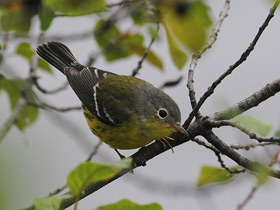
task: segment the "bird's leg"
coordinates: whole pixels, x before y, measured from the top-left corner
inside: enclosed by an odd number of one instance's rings
[[[125,156],[120,153],[117,149],[114,149],[117,153],[119,156],[121,160],[127,158]],[[134,174],[133,169],[130,169],[130,173]],[[133,162],[133,164],[134,164],[134,163]]]
[[[168,141],[168,140],[172,140],[173,142],[174,139],[170,137],[165,137],[159,140],[163,145],[166,150],[166,143],[168,145],[172,152],[173,153],[174,153],[174,149],[173,148]]]
[[[125,156],[120,153],[117,149],[114,149],[117,153],[121,160],[127,158]]]

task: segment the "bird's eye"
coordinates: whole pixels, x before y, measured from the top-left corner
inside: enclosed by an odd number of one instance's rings
[[[159,108],[157,115],[158,113],[159,118],[164,119],[167,117],[168,113],[166,109],[161,108],[160,110]]]

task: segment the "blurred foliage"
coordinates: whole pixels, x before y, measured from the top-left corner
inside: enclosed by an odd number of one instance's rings
[[[49,7],[44,4],[43,3],[40,9],[39,15],[40,21],[40,28],[42,31],[46,31],[50,26],[52,22],[54,17],[55,17],[55,13],[54,10],[53,10]]]
[[[123,199],[116,203],[112,204],[105,205],[97,207],[98,210],[133,210],[162,210],[162,208],[160,204],[154,203],[143,205],[138,204],[126,199]]]
[[[122,159],[119,163],[108,165],[109,164],[104,164],[92,162],[87,162],[79,164],[74,170],[70,172],[67,178],[67,185],[73,194],[78,196],[86,187],[92,183],[100,181],[104,181],[109,179],[114,176],[118,173],[123,169],[126,168],[130,168],[132,163],[132,159],[128,158],[129,159]]]
[[[40,29],[44,31],[48,30],[56,16],[78,16],[92,14],[99,14],[100,20],[95,24],[94,31],[94,38],[102,50],[107,61],[114,61],[136,55],[142,57],[146,49],[146,40],[148,37],[138,32],[137,33],[127,30],[122,32],[121,24],[113,15],[111,19],[104,19],[106,14],[110,14],[110,10],[113,6],[107,5],[104,0],[86,0],[82,1],[70,0],[11,0],[13,1],[4,0],[0,2],[0,19],[1,29],[5,31],[15,31],[17,35],[27,35],[31,27],[32,19],[35,15],[39,15],[40,23]],[[178,69],[182,69],[186,63],[188,57],[184,47],[193,52],[199,50],[205,42],[212,22],[209,15],[209,9],[203,0],[147,0],[145,1],[139,1],[127,2],[124,4],[119,3],[121,13],[128,14],[126,17],[131,19],[135,25],[148,30],[151,37],[158,38],[158,33],[154,31],[152,25],[162,24],[166,32],[171,58]],[[162,70],[164,65],[161,58],[151,49],[146,59],[149,63]]]
[[[56,196],[51,196],[43,198],[35,198],[34,201],[34,205],[36,209],[37,210],[59,210],[60,208],[61,201],[65,199],[69,199],[73,197],[70,195],[58,195],[60,196],[54,195]]]
[[[1,33],[8,36],[0,45],[1,50],[0,60],[5,59],[6,47],[11,38],[21,40],[13,51],[15,56],[21,57],[31,67],[27,70],[31,74],[34,64],[40,69],[48,73],[53,73],[50,65],[40,58],[36,57],[34,42],[41,39],[30,32],[40,30],[47,33],[53,22],[60,18],[73,18],[85,15],[92,15],[95,22],[88,26],[92,31],[92,36],[106,60],[111,62],[137,55],[141,60],[147,52],[146,61],[160,70],[164,70],[164,61],[153,49],[146,49],[150,42],[165,38],[161,30],[165,30],[171,58],[177,69],[183,69],[189,59],[187,53],[198,51],[205,42],[211,22],[209,15],[209,9],[205,2],[201,0],[157,0],[119,1],[113,4],[109,4],[104,0],[21,0],[1,0],[0,5],[0,25]],[[105,165],[97,163],[88,162],[78,165],[68,176],[67,180],[68,186],[72,193],[77,195],[92,182],[109,179],[124,168],[130,167],[130,163],[123,160],[119,165]],[[34,102],[37,98],[35,91],[34,79],[18,78],[7,79],[4,75],[0,75],[0,92],[5,92],[8,96],[12,112],[22,96],[30,102]],[[21,131],[34,123],[38,117],[39,113],[38,107],[26,105],[20,113],[15,124]],[[140,205],[128,200],[122,200],[117,203],[98,207],[100,209],[148,209],[159,210],[163,208],[158,204]],[[42,198],[35,198],[34,203],[36,209],[58,209],[62,200],[71,197],[58,195]],[[30,90],[26,91],[27,82],[33,85]],[[41,25],[33,24],[37,18]],[[124,22],[131,25],[124,29]],[[39,28],[31,31],[32,27]]]
[[[16,31],[18,34],[25,35],[27,34],[31,26],[31,20],[34,15],[38,14],[39,8],[41,4],[41,0],[5,0],[0,2],[0,9],[1,15],[0,20],[1,28],[5,31]]]
[[[28,61],[31,62],[33,57],[35,53],[30,44],[31,43],[23,42],[16,47],[16,53],[24,58]],[[51,70],[50,64],[46,62],[46,61],[41,58],[39,58],[38,63],[38,67],[42,70],[48,73],[53,73],[52,68]]]
[[[26,84],[26,81],[22,79],[7,79],[3,77],[0,77],[0,90],[4,90],[7,94],[9,98],[11,110],[14,110],[20,97],[22,96],[22,92]],[[21,112],[17,118],[15,125],[16,125],[18,129],[23,130],[29,125],[33,124],[36,120],[38,116],[39,112],[39,110],[36,106],[26,105]],[[34,101],[36,97],[35,93],[33,92],[29,92],[24,96],[30,101]]]
[[[268,122],[257,118],[253,116],[247,115],[239,115],[231,120],[236,121],[240,123],[247,128],[256,133],[262,136],[267,136],[271,130],[272,128],[272,124]]]
[[[267,166],[259,164],[260,165],[256,165],[254,169],[256,172],[257,173],[253,173],[256,177],[258,181],[258,185],[266,184],[268,181],[270,177],[269,178],[269,173],[266,169]]]
[[[223,183],[227,181],[230,181],[231,179],[234,175],[234,173],[231,173],[225,169],[221,168],[214,167],[208,166],[202,166],[201,168],[200,175],[197,181],[197,186],[201,187],[208,184],[219,183]],[[230,169],[232,170],[236,170],[237,168],[238,167],[234,167]]]
[[[106,10],[106,5],[104,0],[85,0],[81,1],[73,0],[43,0],[44,4],[45,4],[50,7],[55,11],[58,11],[66,15],[71,16],[77,16],[101,12]]]
[[[103,49],[103,54],[107,61],[113,61],[122,58],[126,58],[134,54],[138,55],[141,57],[144,55],[146,48],[143,44],[144,40],[144,36],[140,34],[132,34],[128,32],[122,34],[119,28],[114,24],[109,21],[100,20],[96,25],[94,29],[94,36],[97,43],[100,48]],[[150,50],[148,55],[146,59],[149,62],[160,69],[163,69],[163,64],[161,60],[154,51]]]
[[[166,0],[161,2],[159,7],[161,16],[161,21],[165,27],[166,31],[169,31],[170,35],[175,37],[179,41],[186,47],[193,51],[198,51],[202,46],[205,42],[208,34],[208,30],[212,22],[208,14],[209,10],[208,6],[201,1],[186,1],[170,0]]]

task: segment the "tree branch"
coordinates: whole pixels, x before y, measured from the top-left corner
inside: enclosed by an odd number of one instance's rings
[[[207,140],[210,143],[214,146],[223,154],[227,156],[234,161],[239,165],[249,170],[257,172],[261,169],[266,172],[270,176],[280,179],[280,171],[272,169],[272,168],[262,165],[256,162],[254,162],[242,156],[238,153],[234,151],[231,147],[226,144],[220,139],[211,131],[207,130],[205,130],[203,135]]]
[[[215,121],[211,123],[213,127],[217,127],[218,128],[222,126],[229,126],[234,127],[238,129],[249,136],[252,139],[254,139],[261,143],[262,142],[280,143],[280,138],[278,137],[267,137],[261,136],[244,126],[240,123],[236,121],[226,120],[222,120],[218,121]]]
[[[236,162],[236,163],[245,168],[252,171],[256,171],[261,168],[269,174],[267,175],[280,179],[280,171],[271,169],[256,162],[254,162],[242,156],[221,140],[208,128],[204,126],[203,119],[200,119],[195,121],[188,127],[187,131],[190,136],[186,136],[179,133],[175,133],[171,136],[175,141],[168,141],[173,148],[184,143],[198,135],[201,135],[205,137],[209,143],[213,145],[220,153],[225,155]],[[145,166],[146,162],[171,148],[165,148],[160,142],[156,141],[148,146],[142,148],[137,152],[130,157],[133,159],[133,169],[134,169],[140,166]],[[79,200],[91,194],[110,183],[127,173],[132,169],[123,169],[119,174],[108,180],[91,184],[82,192],[79,198]],[[61,208],[67,208],[75,202],[76,197],[74,196],[70,199],[64,200],[61,204]]]
[[[194,72],[197,65],[198,60],[201,58],[202,54],[212,47],[217,39],[220,29],[224,20],[228,15],[228,12],[230,8],[230,0],[226,0],[222,10],[219,15],[218,21],[213,29],[207,44],[199,51],[195,53],[192,57],[192,59],[188,73],[188,76],[187,87],[189,90],[189,96],[191,104],[193,109],[196,107],[197,103],[195,95],[195,91],[193,83],[194,83]],[[194,116],[199,117],[200,115],[198,108],[197,110],[190,113],[189,119],[187,121],[186,125],[190,124]]]
[[[184,125],[188,125],[199,110],[203,104],[214,92],[214,91],[219,84],[228,76],[241,64],[248,58],[250,54],[253,50],[262,34],[268,25],[270,21],[273,17],[276,10],[280,2],[279,0],[276,0],[273,6],[270,10],[268,15],[261,27],[259,29],[251,44],[249,46],[242,54],[240,58],[232,65],[215,81],[212,84],[199,100],[199,101],[193,109],[188,118],[184,124]]]
[[[243,144],[237,145],[231,145],[229,146],[233,149],[239,150],[240,149],[247,150],[251,150],[249,149],[254,148],[258,146],[265,147],[263,146],[276,145],[280,145],[279,143],[276,143],[269,142],[265,143],[259,143],[249,144],[241,145]]]
[[[44,88],[40,85],[39,86],[38,79],[39,78],[34,78],[33,81],[35,87],[41,92],[45,94],[54,94],[59,92],[67,88],[69,85],[68,81],[64,83],[64,84],[59,87],[52,90],[48,90]]]
[[[221,157],[221,153],[214,147],[197,138],[192,139],[190,140],[193,141],[200,145],[201,145],[207,148],[208,149],[212,150],[214,152],[218,159],[219,164],[220,162],[221,167],[227,170],[228,172],[236,174],[245,172],[245,170],[232,170],[227,167]]]
[[[280,91],[280,79],[278,79],[268,84],[264,87],[250,96],[241,101],[234,105],[222,111],[215,113],[212,120],[216,121],[221,120],[227,120],[231,119],[240,114],[252,108],[257,106],[261,103],[265,101],[269,98],[273,96]]]
[[[133,71],[131,76],[136,76],[141,68],[142,68],[142,64],[148,55],[150,50],[152,46],[152,45],[156,39],[159,29],[159,24],[157,21],[156,26],[157,26],[156,29],[156,36],[154,36],[152,37],[150,42],[143,55],[140,61],[139,61],[137,66]]]

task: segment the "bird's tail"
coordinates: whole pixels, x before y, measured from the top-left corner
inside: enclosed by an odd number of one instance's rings
[[[72,53],[68,47],[61,43],[52,41],[53,42],[48,42],[47,44],[43,44],[40,46],[38,46],[36,51],[38,55],[62,72],[64,75],[64,68],[74,66],[74,64],[78,64],[78,62],[76,58],[74,57]]]

